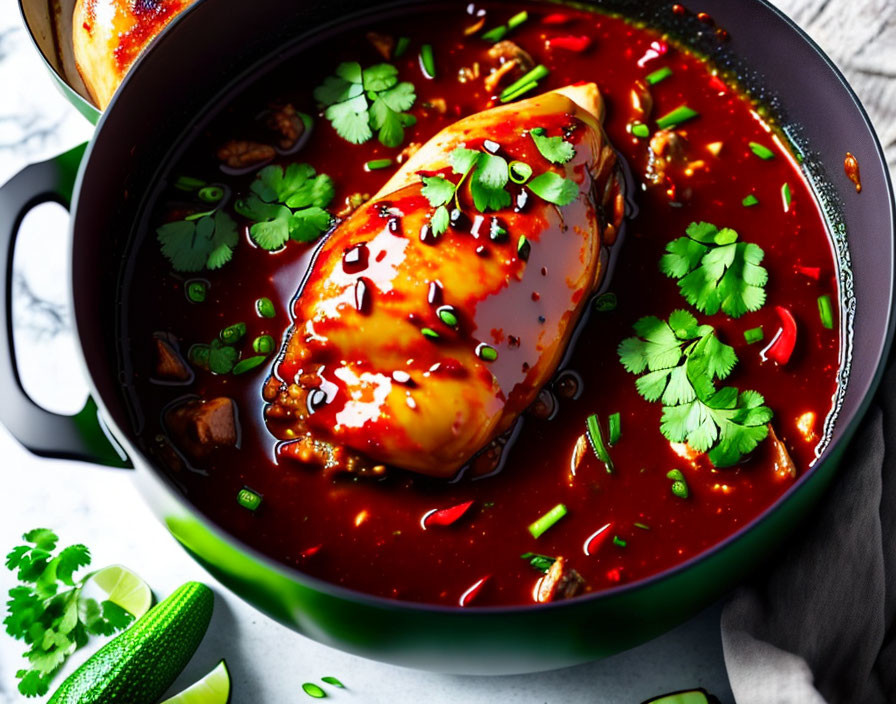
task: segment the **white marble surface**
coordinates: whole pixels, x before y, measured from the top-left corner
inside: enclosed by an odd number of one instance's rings
[[[501,678],[457,677],[407,670],[360,659],[326,648],[291,632],[254,611],[215,583],[175,544],[138,496],[127,472],[32,458],[0,427],[0,469],[4,499],[0,522],[0,550],[15,544],[21,532],[37,525],[56,528],[64,543],[82,542],[92,547],[95,566],[121,562],[135,568],[161,596],[188,579],[204,580],[217,590],[214,623],[199,650],[173,689],[178,689],[207,672],[222,656],[227,658],[234,681],[236,702],[308,702],[300,683],[333,674],[349,685],[347,691],[330,690],[332,701],[379,702],[579,702],[636,703],[663,692],[702,685],[725,702],[731,702],[720,644],[718,606],[651,643],[603,661],[553,673]],[[33,396],[55,409],[72,411],[80,406],[85,388],[73,360],[65,302],[65,216],[58,211],[29,221],[17,255],[15,315],[23,378]],[[57,94],[31,46],[12,0],[4,0],[0,15],[0,183],[30,162],[53,155],[89,137],[92,128]],[[889,118],[896,104],[896,8],[894,0],[782,0],[781,7],[800,21],[845,70],[867,104],[895,165],[896,121]],[[20,666],[21,644],[0,634],[0,704],[19,701],[13,672]],[[97,644],[98,640],[70,660],[61,676],[70,672]],[[12,584],[10,573],[0,569],[0,588],[4,593]]]

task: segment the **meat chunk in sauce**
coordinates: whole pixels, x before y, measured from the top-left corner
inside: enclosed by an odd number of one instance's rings
[[[293,440],[305,436],[348,447],[378,462],[448,478],[494,438],[508,430],[552,376],[583,309],[604,274],[600,252],[609,233],[615,233],[623,214],[616,206],[621,190],[615,154],[600,125],[601,99],[595,84],[582,84],[472,115],[443,130],[411,156],[374,198],[341,223],[322,246],[292,311],[296,322],[265,392],[268,428],[280,439]],[[512,206],[481,217],[470,207],[465,222],[434,239],[429,231],[433,208],[421,192],[420,172],[450,174],[448,154],[457,146],[479,149],[486,139],[498,144],[508,153],[542,171],[558,171],[579,185],[579,197],[562,209],[532,196],[518,213]],[[539,127],[567,136],[577,152],[570,162],[555,167],[539,154],[527,131]],[[492,217],[507,234],[497,242],[489,236]],[[449,310],[453,324],[445,323],[440,311]]]
[[[176,446],[191,459],[201,459],[217,448],[237,445],[237,433],[236,408],[233,400],[224,396],[208,400],[196,399],[190,400],[167,411],[165,415],[165,424]]]
[[[578,595],[584,588],[586,583],[583,577],[574,569],[568,567],[565,558],[561,556],[556,559],[543,577],[538,580],[533,592],[533,598],[538,603],[548,603],[554,601],[568,599]]]

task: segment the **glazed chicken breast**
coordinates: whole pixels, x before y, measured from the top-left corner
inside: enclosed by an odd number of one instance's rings
[[[73,48],[77,68],[93,100],[99,108],[104,109],[133,63],[143,50],[179,12],[192,4],[196,0],[76,0],[73,17]]]
[[[339,224],[321,246],[294,302],[294,324],[265,389],[267,427],[282,441],[281,453],[313,465],[363,470],[382,463],[438,477],[450,477],[513,424],[555,372],[585,305],[604,275],[603,246],[612,243],[623,218],[624,202],[616,155],[601,127],[603,105],[596,85],[576,85],[472,115],[444,129],[416,152],[374,197]],[[536,175],[549,171],[575,182],[579,193],[562,208],[534,195],[525,186],[507,182],[513,200],[507,207],[484,213],[475,208],[468,181],[462,184],[449,208],[459,207],[445,233],[433,236],[433,205],[424,193],[423,176],[451,175],[450,152],[461,146],[529,164]],[[552,164],[538,149],[529,131],[562,137],[576,149],[570,161]]]

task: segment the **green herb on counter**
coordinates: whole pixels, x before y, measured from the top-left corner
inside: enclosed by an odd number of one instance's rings
[[[66,547],[56,552],[58,537],[49,529],[35,529],[23,535],[24,544],[14,548],[6,555],[6,566],[15,573],[20,584],[10,589],[5,626],[7,634],[29,646],[25,653],[29,666],[16,672],[19,692],[26,697],[45,696],[54,676],[69,656],[87,643],[89,635],[109,635],[128,626],[133,619],[132,615],[113,602],[82,598],[81,593],[88,576],[78,580],[74,574],[91,563],[88,547],[79,544]]]

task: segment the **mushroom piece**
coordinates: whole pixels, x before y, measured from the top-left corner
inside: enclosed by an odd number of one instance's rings
[[[217,156],[221,163],[233,169],[244,169],[267,161],[275,157],[276,151],[272,146],[255,142],[243,140],[230,140],[218,149]]]
[[[267,127],[276,132],[280,137],[279,145],[281,149],[287,150],[295,146],[305,130],[305,125],[292,103],[273,107],[267,121]]]
[[[155,347],[154,351],[155,359],[153,376],[157,380],[170,383],[187,383],[193,379],[193,374],[189,367],[171,343],[157,335],[153,339]]]

